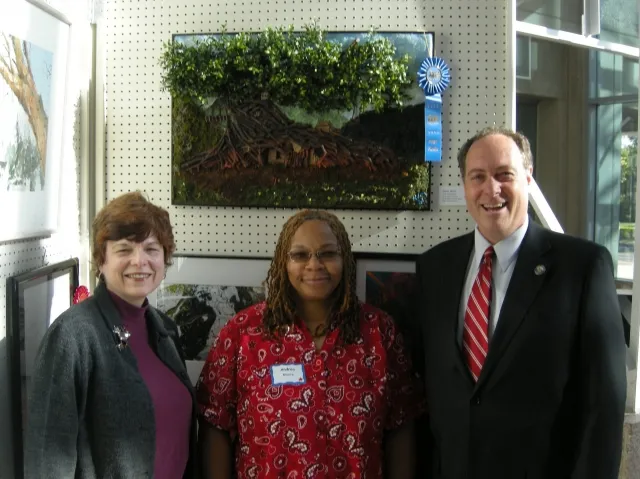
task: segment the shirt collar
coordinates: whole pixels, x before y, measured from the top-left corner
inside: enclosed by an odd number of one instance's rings
[[[497,264],[501,272],[505,272],[517,257],[517,253],[526,233],[529,222],[528,214],[523,224],[508,237],[493,245],[497,260]],[[475,244],[474,263],[474,267],[478,268],[481,262],[484,252],[491,244],[482,235],[476,225],[474,237]]]

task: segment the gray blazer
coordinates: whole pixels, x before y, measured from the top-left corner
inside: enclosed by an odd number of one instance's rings
[[[155,446],[155,421],[151,397],[138,371],[136,360],[130,348],[118,349],[113,327],[121,323],[120,315],[105,286],[99,285],[92,296],[63,313],[49,328],[40,346],[29,391],[29,410],[25,452],[25,478],[100,478],[144,479],[153,477]],[[194,403],[192,417],[190,456],[185,478],[197,478],[195,396],[185,366],[175,342],[178,336],[177,328],[171,318],[149,306],[147,317],[150,344],[160,359],[176,374],[191,393]]]

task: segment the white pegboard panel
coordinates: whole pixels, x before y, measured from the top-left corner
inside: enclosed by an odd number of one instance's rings
[[[163,43],[171,39],[172,34],[218,32],[225,24],[228,31],[258,31],[270,26],[294,25],[298,28],[316,19],[323,29],[334,31],[366,31],[373,27],[381,31],[435,31],[436,54],[447,60],[452,70],[452,86],[444,93],[444,162],[432,168],[432,212],[364,211],[336,210],[347,227],[356,251],[418,253],[433,245],[471,229],[474,225],[464,208],[439,208],[437,197],[439,186],[455,186],[460,183],[455,154],[464,141],[479,129],[490,124],[505,124],[510,106],[507,37],[508,0],[368,0],[319,2],[312,0],[213,1],[187,0],[107,0],[104,18],[99,25],[99,37],[105,48],[106,139],[105,144],[105,196],[107,200],[125,192],[138,189],[147,193],[151,201],[168,209],[172,217],[179,253],[206,255],[268,256],[272,254],[279,231],[293,210],[171,206],[171,136],[170,95],[161,90],[159,59]]]

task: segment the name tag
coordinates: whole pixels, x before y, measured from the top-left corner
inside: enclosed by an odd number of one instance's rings
[[[271,366],[271,372],[272,384],[273,386],[292,385],[301,385],[306,383],[306,379],[303,364],[280,364]]]

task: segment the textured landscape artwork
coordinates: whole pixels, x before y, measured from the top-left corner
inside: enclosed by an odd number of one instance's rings
[[[429,210],[429,166],[424,160],[424,93],[418,86],[416,75],[422,61],[433,53],[433,35],[428,33],[317,33],[317,48],[296,38],[294,33],[280,35],[272,32],[263,35],[257,47],[253,44],[250,35],[244,35],[245,40],[233,40],[232,34],[176,35],[163,60],[165,87],[172,92],[172,200],[174,204],[223,206],[406,210]],[[205,57],[225,65],[194,67],[210,80],[194,88],[188,72],[190,65],[203,64]],[[232,86],[221,83],[213,77],[222,73],[236,79]],[[206,56],[203,51],[218,52],[218,57]],[[260,45],[269,45],[266,53],[259,51]]]
[[[176,323],[180,331],[180,344],[185,360],[204,360],[223,326],[238,312],[264,299],[264,289],[259,287],[178,284],[161,285],[157,292],[157,308],[171,317]]]

